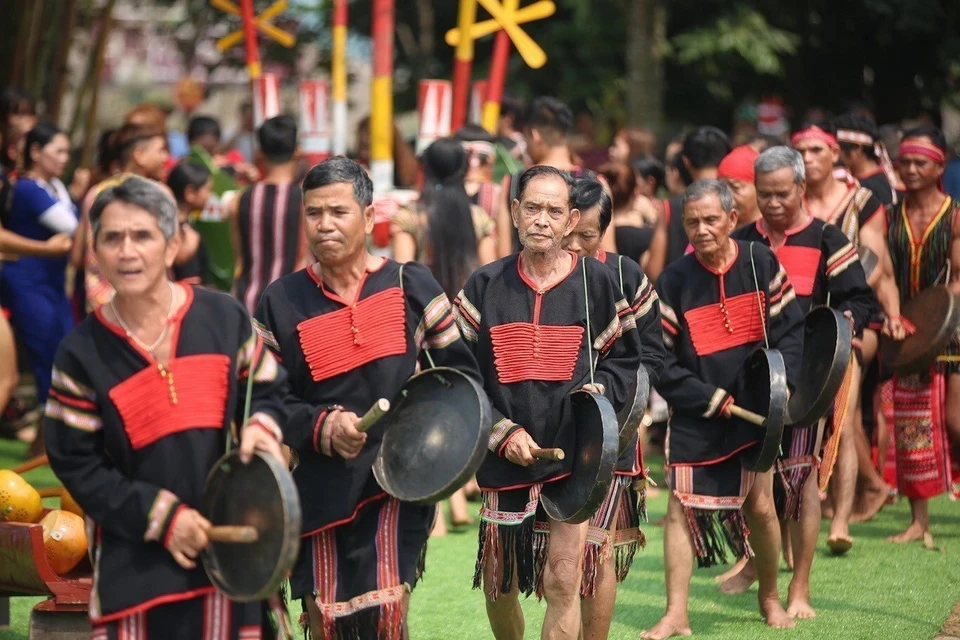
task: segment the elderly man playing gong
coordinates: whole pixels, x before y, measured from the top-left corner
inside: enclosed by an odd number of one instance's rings
[[[130,176],[103,186],[89,213],[95,256],[116,296],[82,322],[62,341],[56,356],[43,430],[51,468],[87,515],[96,571],[89,612],[95,638],[200,638],[217,628],[217,638],[248,640],[261,637],[261,604],[232,602],[216,591],[198,563],[198,554],[207,546],[211,523],[198,512],[205,478],[223,452],[249,383],[251,416],[241,430],[241,458],[249,459],[256,448],[281,458],[279,425],[285,421],[285,374],[259,338],[244,307],[227,295],[173,283],[167,276],[179,248],[176,204],[157,186],[146,179]]]
[[[493,409],[494,424],[487,456],[477,475],[483,494],[475,588],[483,583],[488,617],[494,636],[500,640],[524,638],[524,621],[518,594],[542,593],[547,602],[542,638],[579,638],[582,632],[580,594],[583,556],[588,523],[573,524],[551,520],[538,503],[543,486],[566,478],[576,451],[570,393],[582,389],[604,395],[618,411],[629,401],[640,364],[634,316],[609,268],[593,258],[584,258],[563,249],[562,242],[576,227],[581,213],[572,206],[572,180],[566,173],[549,166],[536,166],[521,174],[511,213],[523,247],[521,252],[480,268],[468,281],[455,302],[458,323],[478,362]],[[538,448],[559,447],[566,452],[566,462],[537,459]]]
[[[303,180],[305,233],[316,264],[272,282],[262,295],[254,318],[266,345],[280,356],[290,375],[289,419],[283,427],[285,442],[297,451],[300,463],[294,471],[303,510],[303,532],[299,556],[291,576],[292,598],[301,599],[313,638],[362,638],[396,640],[407,637],[406,614],[410,594],[422,572],[427,539],[435,514],[435,506],[400,501],[388,495],[375,478],[372,470],[386,430],[382,422],[364,432],[357,427],[361,417],[379,398],[396,398],[407,379],[427,366],[452,367],[480,382],[476,364],[456,326],[446,294],[425,266],[414,262],[403,264],[367,253],[367,238],[374,226],[373,183],[359,164],[338,156],[314,166]]]
[[[672,407],[668,431],[667,477],[670,491],[664,540],[666,567],[667,607],[664,617],[640,638],[658,639],[691,634],[687,603],[694,556],[701,568],[727,562],[727,548],[737,557],[754,552],[759,580],[759,608],[768,626],[781,628],[795,626],[781,604],[777,584],[780,532],[773,499],[773,471],[757,473],[745,468],[743,457],[757,447],[764,431],[731,417],[737,396],[753,391],[739,373],[752,353],[765,346],[781,351],[789,381],[799,374],[802,354],[803,315],[784,269],[767,246],[730,239],[738,217],[729,188],[721,181],[706,179],[691,184],[682,199],[683,226],[694,251],[670,264],[657,281],[666,351],[665,365],[657,389]]]

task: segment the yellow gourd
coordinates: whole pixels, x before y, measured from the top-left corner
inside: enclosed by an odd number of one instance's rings
[[[20,476],[12,471],[8,470],[0,470],[0,521],[34,523],[38,521],[42,514],[42,502],[39,493]]]

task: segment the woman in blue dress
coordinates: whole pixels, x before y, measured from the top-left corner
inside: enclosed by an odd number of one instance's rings
[[[14,331],[26,350],[36,382],[38,403],[42,405],[46,402],[55,352],[61,340],[73,328],[73,312],[65,291],[65,273],[68,249],[55,257],[22,257],[6,264],[0,272],[0,304],[9,311]],[[69,159],[69,141],[66,135],[55,127],[47,124],[37,124],[26,136],[23,164],[24,172],[14,185],[11,204],[4,225],[9,231],[33,240],[45,241],[58,234],[73,234],[78,226],[77,210],[66,187],[59,179]]]

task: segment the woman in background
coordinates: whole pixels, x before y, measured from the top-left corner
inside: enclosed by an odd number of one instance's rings
[[[61,340],[73,327],[73,312],[65,291],[66,256],[70,249],[69,243],[62,243],[53,254],[46,257],[24,257],[5,265],[0,274],[0,302],[10,313],[11,325],[26,350],[37,386],[37,403],[42,406],[46,402],[55,352]],[[77,209],[67,188],[60,180],[69,159],[69,140],[63,132],[50,124],[37,124],[26,136],[23,163],[23,173],[14,185],[6,228],[11,232],[32,240],[47,242],[59,234],[73,235],[78,225]]]
[[[643,265],[655,231],[658,214],[653,202],[645,196],[638,194],[638,184],[635,170],[629,165],[622,162],[609,162],[600,167],[599,172],[608,184],[613,204],[613,213],[612,224],[617,252],[636,261],[639,265]]]
[[[495,222],[478,206],[472,204],[463,186],[468,167],[468,154],[458,141],[451,138],[436,140],[422,155],[423,187],[418,201],[409,208],[401,209],[391,223],[392,246],[394,259],[402,263],[416,260],[427,265],[452,302],[475,269],[496,259]],[[451,521],[454,526],[470,524],[465,489],[460,489],[450,499]],[[432,535],[445,535],[447,530],[443,510],[439,510]]]

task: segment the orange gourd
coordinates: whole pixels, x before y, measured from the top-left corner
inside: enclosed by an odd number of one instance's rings
[[[43,529],[43,542],[47,560],[54,572],[60,575],[66,574],[78,564],[87,552],[87,542],[83,518],[63,510],[52,510],[40,522]]]
[[[42,514],[42,502],[39,493],[20,476],[12,471],[8,470],[0,470],[0,521],[34,523],[38,521]]]

